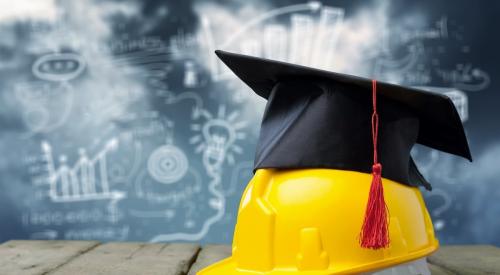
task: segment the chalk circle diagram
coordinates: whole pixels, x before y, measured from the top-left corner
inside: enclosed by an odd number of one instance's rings
[[[157,181],[164,184],[172,184],[178,181],[184,177],[188,170],[189,165],[188,160],[184,152],[177,147],[173,145],[167,144],[168,145],[163,145],[155,149],[149,157],[147,163],[147,168],[150,175],[153,178]]]
[[[34,76],[40,79],[48,81],[61,82],[65,82],[75,78],[82,74],[86,67],[86,63],[84,59],[79,55],[75,53],[52,53],[39,57],[34,63],[32,67],[32,72]]]

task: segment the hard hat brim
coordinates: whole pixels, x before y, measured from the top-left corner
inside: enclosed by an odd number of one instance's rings
[[[434,246],[430,246],[422,250],[420,250],[414,253],[408,254],[403,257],[400,256],[391,258],[387,258],[378,262],[373,262],[359,266],[355,266],[348,269],[338,270],[331,269],[331,268],[323,270],[310,270],[306,271],[294,270],[296,271],[274,269],[266,272],[259,273],[259,274],[272,275],[288,275],[292,274],[311,275],[325,275],[350,274],[374,271],[409,262],[425,257],[435,252],[439,247],[437,240]],[[236,262],[232,257],[229,257],[208,267],[195,274],[200,275],[252,275],[257,274],[253,271],[238,269]]]

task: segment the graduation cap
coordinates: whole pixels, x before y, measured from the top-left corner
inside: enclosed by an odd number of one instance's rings
[[[255,157],[254,169],[267,168],[287,169],[326,168],[372,173],[374,178],[367,208],[367,216],[385,215],[380,202],[384,198],[380,182],[382,177],[410,186],[422,186],[430,190],[431,186],[420,173],[410,155],[411,148],[416,143],[472,160],[468,144],[460,118],[451,100],[443,95],[345,74],[338,73],[272,60],[227,52],[217,50],[216,54],[232,71],[256,93],[267,100]],[[367,219],[364,228],[372,223],[378,224],[378,220]],[[370,210],[379,213],[371,215]]]

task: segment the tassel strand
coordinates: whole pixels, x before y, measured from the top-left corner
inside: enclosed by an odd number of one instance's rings
[[[372,180],[363,223],[360,234],[360,245],[361,247],[375,250],[389,247],[390,242],[388,226],[389,227],[388,219],[389,215],[387,206],[385,201],[382,180],[382,166],[378,161],[377,142],[378,144],[378,117],[376,99],[376,80],[372,80],[372,93],[373,111],[371,120],[372,128],[373,153]]]

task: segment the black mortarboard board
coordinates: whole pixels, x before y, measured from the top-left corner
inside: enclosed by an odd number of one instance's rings
[[[216,54],[237,76],[259,95],[268,100],[262,122],[260,136],[256,152],[254,169],[265,168],[295,169],[304,168],[328,168],[348,170],[370,173],[372,168],[373,145],[371,142],[372,80],[273,60],[226,52],[217,50]],[[472,160],[468,144],[460,118],[451,100],[444,95],[377,81],[378,108],[380,116],[378,140],[378,153],[380,162],[384,165],[383,177],[411,186],[423,186],[430,190],[430,185],[419,172],[410,155],[411,148],[416,143]]]

